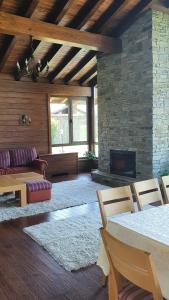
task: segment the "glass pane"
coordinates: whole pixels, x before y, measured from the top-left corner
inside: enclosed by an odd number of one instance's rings
[[[98,149],[98,144],[95,144],[95,154],[97,158],[99,156]]]
[[[73,141],[76,142],[82,142],[87,141],[87,100],[85,99],[73,99],[72,102],[72,109],[73,127]]]
[[[52,145],[61,144],[68,144],[69,142],[69,112],[68,99],[66,98],[61,98],[51,97],[50,101],[51,121],[51,137]]]
[[[98,107],[97,94],[95,94],[94,103],[94,142],[97,143],[98,143]]]
[[[52,152],[53,154],[66,153],[78,152],[78,157],[84,157],[85,152],[89,151],[88,150],[88,145],[75,145],[71,146],[67,146],[57,147],[52,147]]]

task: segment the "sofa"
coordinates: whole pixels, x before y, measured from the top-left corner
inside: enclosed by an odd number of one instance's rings
[[[46,161],[38,158],[38,155],[35,147],[31,146],[26,146],[28,147],[22,147],[11,149],[4,149],[0,150],[0,175],[5,175],[21,173],[30,172],[36,172],[44,175],[45,178],[45,172],[48,165]]]

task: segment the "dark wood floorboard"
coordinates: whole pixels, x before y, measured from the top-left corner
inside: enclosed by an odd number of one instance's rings
[[[76,215],[79,216],[89,211],[93,211],[97,208],[96,203],[92,203],[93,204],[79,206],[50,213],[21,218],[15,220],[7,221],[0,223],[0,300],[39,300],[55,300],[107,300],[107,289],[101,286],[102,273],[100,269],[94,265],[84,269],[74,272],[68,272],[58,265],[54,259],[41,247],[21,230],[25,227],[44,222],[61,219]],[[79,177],[57,178],[58,182],[64,179],[75,179]],[[89,175],[83,175],[83,180],[90,180]]]

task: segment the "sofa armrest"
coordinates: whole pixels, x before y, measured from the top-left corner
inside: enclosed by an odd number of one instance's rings
[[[43,174],[45,178],[45,173],[45,172],[48,166],[48,165],[47,161],[39,159],[35,159],[31,164],[32,167],[36,169],[40,170],[41,174]]]

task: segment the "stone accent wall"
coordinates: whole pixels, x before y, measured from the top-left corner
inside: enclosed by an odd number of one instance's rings
[[[99,170],[105,172],[109,173],[109,163],[110,149],[121,150],[127,150],[136,151],[136,160],[137,178],[151,177],[152,171],[152,152],[153,146],[152,133],[153,97],[152,50],[152,12],[148,11],[137,20],[122,36],[123,50],[122,54],[104,55],[98,56],[98,86],[99,120]]]
[[[153,11],[152,17],[153,31],[152,35],[153,55],[153,172],[154,176],[162,174],[165,170],[169,171],[169,15],[165,14],[161,12]]]

